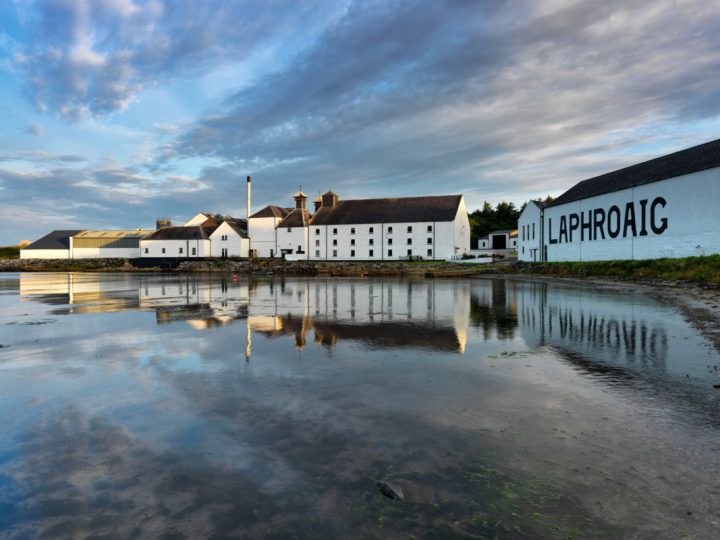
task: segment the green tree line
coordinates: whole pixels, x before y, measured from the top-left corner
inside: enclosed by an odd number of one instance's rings
[[[486,236],[491,232],[498,230],[516,229],[519,216],[526,205],[524,204],[519,208],[512,202],[499,202],[494,208],[489,202],[485,201],[483,207],[468,214],[471,230],[471,242],[473,247],[475,247],[478,239]],[[548,204],[554,201],[552,197],[548,196],[544,199],[540,198],[535,200]]]

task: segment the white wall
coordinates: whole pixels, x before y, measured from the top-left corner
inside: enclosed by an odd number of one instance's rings
[[[276,232],[275,228],[280,219],[273,217],[265,218],[250,218],[248,221],[248,235],[250,239],[250,249],[254,251],[255,256],[260,257],[264,257],[279,256],[276,244]]]
[[[239,235],[227,222],[223,222],[210,236],[211,243],[210,250],[210,256],[215,257],[222,257],[222,250],[227,248],[227,257],[248,257],[249,244],[249,240]],[[227,240],[222,240],[223,235],[227,237]]]
[[[307,249],[308,237],[309,232],[308,227],[293,227],[289,228],[283,227],[277,227],[277,248],[276,255],[280,257],[284,249],[292,252],[285,257],[294,260],[300,260],[309,258]]]
[[[717,207],[720,200],[720,167],[582,200],[575,202],[546,208],[544,214],[544,240],[549,261],[634,259],[646,259],[666,257],[684,257],[720,253],[720,212]],[[580,228],[573,230],[571,240],[569,234],[560,238],[561,217],[565,216],[566,225],[570,228],[570,215],[583,213],[587,223],[588,213],[598,209],[604,213],[606,221],[613,205],[620,211],[620,231],[616,238],[610,238],[607,225],[592,230],[598,238],[581,240]],[[628,210],[628,203],[635,212],[636,230],[634,235],[631,227],[625,227],[625,215]],[[655,221],[657,231],[652,231],[650,209],[656,200]],[[613,230],[617,213],[613,211]],[[642,222],[641,214],[645,214],[645,228]],[[642,212],[642,201],[647,201]]]
[[[73,259],[113,258],[123,258],[127,259],[140,257],[140,248],[106,248],[73,248],[71,255]]]
[[[455,222],[417,222],[408,223],[311,226],[309,231],[308,248],[311,260],[399,260],[407,257],[409,249],[412,256],[420,256],[426,259],[444,259],[454,254],[455,238]],[[463,237],[458,242],[464,242]],[[409,233],[408,226],[412,229]]]
[[[205,214],[201,213],[198,213],[185,223],[184,226],[197,226],[203,224],[208,218]]]
[[[520,216],[518,222],[518,260],[530,262],[539,262],[542,258],[541,245],[542,247],[541,230],[541,220],[542,212],[540,208],[530,200]]]
[[[182,257],[186,258],[203,257],[210,257],[210,240],[141,240],[140,245],[140,257],[164,257],[173,258]],[[196,248],[196,254],[192,255],[192,248]],[[165,248],[165,253],[161,252]],[[183,251],[180,253],[181,247]]]
[[[461,197],[454,223],[454,238],[453,253],[435,258],[446,258],[451,255],[460,255],[469,251],[470,249],[470,238],[471,234],[469,220],[464,200],[464,197]],[[444,252],[444,247],[440,247],[439,251],[440,253]]]
[[[29,249],[31,250],[20,249],[20,259],[69,259],[69,249]]]

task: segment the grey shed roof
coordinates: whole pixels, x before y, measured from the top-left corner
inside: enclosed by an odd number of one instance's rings
[[[142,240],[201,240],[208,239],[212,231],[202,226],[172,226],[162,228],[147,236]]]
[[[434,222],[453,221],[463,195],[446,195],[444,196],[433,196],[398,198],[349,200],[341,201],[332,207],[320,207],[311,220],[310,225],[327,225],[380,223]]]
[[[310,220],[310,214],[308,210],[295,209],[291,212],[280,221],[278,225],[279,228],[286,227],[305,227]]]
[[[598,176],[580,182],[556,199],[548,206],[554,206],[654,182],[700,171],[720,166],[720,139],[706,143]]]
[[[83,231],[81,230],[55,230],[35,241],[22,249],[27,250],[41,249],[45,250],[52,249],[69,249],[69,238],[74,235]]]

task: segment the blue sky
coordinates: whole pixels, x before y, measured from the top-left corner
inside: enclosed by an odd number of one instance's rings
[[[470,210],[484,203],[560,194],[579,180],[662,154],[718,138],[720,106],[720,19],[712,2],[659,0],[627,2],[452,0],[231,1],[151,0],[8,0],[0,3],[0,212],[3,218],[0,245],[33,239],[54,228],[150,228],[161,215],[182,221],[201,209],[244,216],[244,177],[253,175],[253,208],[270,203],[289,205],[298,185],[311,194],[331,188],[345,198],[464,193]]]

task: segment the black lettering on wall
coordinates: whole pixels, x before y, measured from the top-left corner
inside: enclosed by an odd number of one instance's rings
[[[640,236],[648,236],[647,227],[647,212],[646,207],[648,202],[647,198],[639,201],[641,213],[641,223]]]
[[[636,221],[634,203],[629,201],[626,205],[625,211],[623,233],[623,237],[627,239],[628,233],[628,229],[631,229],[632,233],[632,237],[638,236],[637,235]]]
[[[665,207],[667,203],[663,197],[658,197],[653,200],[651,205],[650,214],[651,228],[654,234],[662,234],[666,230],[668,225],[668,221],[666,217],[663,217],[659,222],[659,226],[658,223],[656,213],[657,207],[660,206]]]
[[[594,210],[594,231],[593,240],[597,240],[600,235],[604,241],[605,237],[605,233],[604,228],[606,216],[604,209],[600,208]],[[600,234],[598,236],[598,230]]]
[[[552,219],[548,217],[548,232],[549,244],[556,244],[558,243],[557,239],[554,239],[552,235]]]
[[[621,226],[621,212],[617,205],[612,205],[607,214],[607,230],[608,234],[612,239],[617,238],[620,232]],[[613,230],[613,225],[615,226]]]
[[[569,215],[569,242],[573,242],[573,231],[576,231],[579,227],[580,219],[577,213],[573,213]]]
[[[581,218],[581,241],[586,241],[586,230],[587,232],[587,240],[592,240],[592,212],[590,209],[587,213],[587,221],[585,221],[585,212],[581,212],[580,216]]]
[[[565,242],[566,244],[568,241],[567,218],[564,214],[560,219],[559,236],[558,240],[561,243]]]

